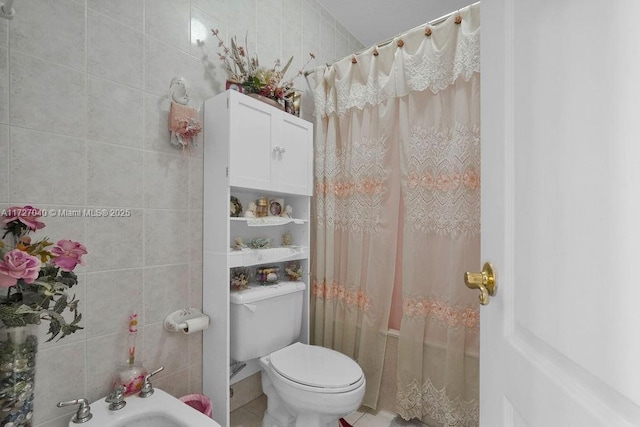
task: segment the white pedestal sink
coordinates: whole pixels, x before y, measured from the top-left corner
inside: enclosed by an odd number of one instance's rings
[[[108,409],[109,405],[103,398],[90,404],[92,416],[90,420],[81,424],[69,422],[69,427],[189,427],[221,427],[215,421],[160,389],[155,388],[155,392],[149,397],[141,398],[136,395],[125,397],[126,404],[123,408],[113,411]]]

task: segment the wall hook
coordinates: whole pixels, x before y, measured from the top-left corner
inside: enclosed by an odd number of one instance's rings
[[[13,8],[13,4],[14,0],[5,0],[3,4],[0,4],[0,17],[3,18],[10,20],[15,16],[15,9]]]

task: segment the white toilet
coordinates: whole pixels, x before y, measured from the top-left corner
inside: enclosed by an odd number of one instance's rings
[[[247,361],[259,357],[262,370],[262,386],[268,400],[268,406],[263,419],[263,427],[336,427],[339,419],[354,411],[360,406],[365,390],[365,377],[359,365],[350,358],[334,350],[298,342],[302,323],[303,299],[305,285],[301,282],[283,282],[275,285],[254,286],[244,290],[231,292],[231,336],[230,357],[236,361]]]

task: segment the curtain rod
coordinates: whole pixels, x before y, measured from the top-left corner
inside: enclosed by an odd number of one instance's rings
[[[409,30],[403,32],[381,42],[373,45],[376,47],[381,47],[386,45],[390,43],[395,39],[420,28],[424,26],[432,26],[437,25],[443,22],[453,15],[460,12],[460,8],[455,10],[440,17],[433,20],[417,26]],[[371,47],[367,47],[345,57],[337,60],[334,60],[331,64],[327,63],[326,66],[328,67],[332,64],[340,61],[350,56],[357,55],[370,48]],[[316,69],[303,72],[305,77],[317,71],[317,67]],[[480,3],[479,1],[464,7],[474,6]]]

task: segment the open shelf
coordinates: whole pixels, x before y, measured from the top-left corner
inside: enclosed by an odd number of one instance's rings
[[[229,268],[248,266],[253,266],[262,264],[283,262],[287,261],[300,260],[309,258],[310,251],[309,247],[297,246],[292,246],[288,247],[278,247],[262,249],[251,249],[247,248],[240,250],[230,250],[229,255]]]
[[[278,226],[292,223],[301,225],[310,222],[306,219],[295,218],[273,217],[262,217],[258,218],[240,217],[230,217],[230,221],[235,222],[245,223],[249,226],[263,227],[266,226]]]

